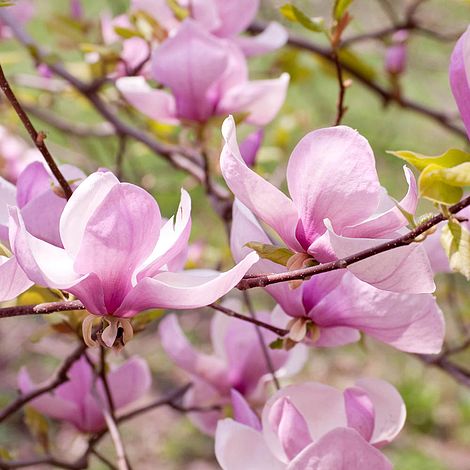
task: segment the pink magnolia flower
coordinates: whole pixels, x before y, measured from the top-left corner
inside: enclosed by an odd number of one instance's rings
[[[102,381],[93,370],[86,358],[82,356],[70,369],[68,375],[68,381],[56,388],[53,392],[42,395],[30,402],[31,406],[41,413],[51,418],[70,423],[79,430],[86,433],[95,433],[105,429],[106,423],[102,410],[107,408],[107,400]],[[141,358],[134,356],[118,367],[109,372],[107,379],[115,408],[119,410],[139,399],[151,388],[151,375],[147,363]],[[22,367],[18,377],[18,387],[22,394],[26,394],[39,387],[33,383],[25,367]]]
[[[295,252],[306,253],[319,262],[326,262],[353,254],[395,238],[408,223],[405,217],[380,185],[376,171],[374,155],[366,139],[349,127],[341,126],[316,130],[306,135],[295,148],[289,160],[287,171],[287,183],[291,199],[249,168],[241,157],[236,138],[234,118],[230,117],[225,120],[222,129],[225,142],[220,161],[222,173],[229,187],[238,199],[266,224],[275,230],[285,244]],[[424,248],[417,243],[374,256],[348,266],[348,270],[360,279],[380,289],[406,293],[428,293],[434,291],[433,275]],[[418,198],[415,178],[410,170],[405,167],[405,175],[409,185],[408,193],[399,203],[400,207],[411,214],[415,212]]]
[[[407,47],[406,43],[409,35],[407,30],[400,30],[395,33],[392,37],[392,42],[391,46],[387,48],[385,59],[385,66],[386,70],[389,74],[396,75],[402,74],[406,70],[407,54]]]
[[[192,20],[185,20],[175,36],[168,39],[154,51],[152,66],[153,78],[170,89],[172,93],[150,87],[143,77],[124,77],[119,79],[116,85],[127,101],[144,114],[155,120],[172,123],[182,120],[205,122],[212,116],[230,113],[247,113],[246,122],[259,126],[265,125],[275,117],[284,102],[289,79],[288,74],[283,74],[279,79],[267,80],[249,81],[246,60],[240,50],[232,43],[209,34],[197,23]]]
[[[25,141],[9,132],[6,128],[0,126],[0,176],[15,184],[19,175],[28,165],[34,161],[42,161],[42,156],[38,150],[27,145]]]
[[[16,207],[21,214],[25,225],[30,232],[39,239],[60,247],[59,219],[66,202],[65,198],[59,196],[53,189],[58,187],[58,183],[42,163],[38,162],[33,162],[19,175],[16,186],[0,177],[0,243],[3,247],[3,254],[0,258],[0,302],[13,299],[26,290],[33,284],[18,264],[17,259],[10,251],[8,223],[9,215],[9,207]],[[75,167],[68,165],[61,165],[60,169],[67,179],[74,181],[84,179],[84,174]]]
[[[288,386],[277,392],[265,405],[262,415],[262,426],[256,422],[256,418],[238,396],[238,422],[231,419],[225,419],[219,422],[216,433],[215,450],[217,459],[223,470],[241,470],[247,468],[255,468],[259,470],[357,470],[392,470],[392,464],[378,449],[392,441],[403,427],[406,416],[405,406],[397,390],[385,381],[373,379],[361,379],[353,386],[342,392],[332,387],[313,382]]]
[[[3,8],[8,8],[7,13],[17,24],[23,26],[31,20],[35,12],[35,8],[32,0],[17,0],[13,5]],[[0,22],[0,39],[5,38],[11,38],[12,36],[11,32],[9,27],[5,25]]]
[[[457,42],[451,56],[449,71],[449,77],[451,89],[453,94],[469,137],[470,137],[470,49],[470,26]]]
[[[308,343],[318,347],[334,347],[358,341],[361,332],[401,350],[417,353],[438,353],[441,349],[445,333],[444,318],[432,294],[409,294],[392,292],[378,289],[360,280],[347,271],[335,271],[315,276],[294,289],[287,283],[270,284],[265,289],[278,303],[282,309],[291,319],[289,325],[279,312],[272,318],[279,327],[292,326],[291,334],[293,341],[301,341],[305,338]],[[270,243],[269,238],[250,211],[238,201],[235,201],[231,237],[231,248],[235,260],[243,258],[250,250],[244,245],[251,241]],[[268,273],[285,271],[284,267],[268,260],[262,259],[251,268],[250,273]]]
[[[231,391],[236,390],[253,404],[258,405],[266,400],[266,384],[272,379],[262,351],[254,325],[235,318],[231,318],[222,314],[215,314],[211,323],[211,336],[214,353],[210,355],[196,351],[183,334],[175,315],[166,316],[160,324],[160,335],[163,348],[172,361],[191,375],[193,386],[185,396],[185,406],[195,406],[226,405],[230,403]],[[279,350],[271,351],[270,355],[278,377],[286,377],[294,374],[301,369],[307,358],[306,348],[295,349],[289,352]],[[190,418],[204,433],[214,434],[217,422],[224,415],[222,411],[190,413]],[[262,331],[263,339],[267,345],[276,338],[275,334],[266,330]],[[257,318],[270,323],[270,315],[266,312],[257,312]]]
[[[191,227],[189,195],[183,190],[177,215],[162,225],[159,208],[154,198],[144,190],[132,184],[122,183],[111,172],[98,172],[89,176],[75,191],[65,206],[60,219],[60,247],[37,238],[27,227],[20,211],[16,208],[10,209],[10,242],[20,265],[32,281],[39,285],[66,290],[82,301],[89,312],[96,315],[105,316],[110,326],[104,330],[102,338],[107,345],[112,346],[116,337],[119,325],[126,329],[124,319],[151,308],[167,308],[178,309],[197,308],[215,301],[235,286],[249,268],[259,257],[255,254],[251,254],[229,271],[222,273],[205,270],[186,271],[180,272],[180,253],[186,249]],[[84,324],[84,332],[91,332],[91,322]]]
[[[256,36],[239,36],[239,34],[246,30],[256,16],[260,4],[260,0],[179,0],[180,6],[186,9],[190,17],[208,32],[215,36],[231,40],[242,49],[246,56],[260,55],[282,47],[287,42],[288,33],[281,25],[272,21],[263,32]],[[165,0],[131,0],[131,10],[142,10],[156,19],[171,35],[176,33],[181,24]]]

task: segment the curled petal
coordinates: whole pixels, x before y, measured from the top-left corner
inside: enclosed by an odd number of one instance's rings
[[[288,39],[288,34],[286,29],[280,24],[275,22],[271,22],[262,33],[252,37],[246,36],[242,36],[235,38],[237,44],[248,57],[260,55],[276,50],[285,45]]]
[[[108,317],[104,320],[108,322],[108,326],[102,331],[101,338],[107,347],[112,348],[116,339],[118,331],[118,323],[119,319],[112,317]]]
[[[234,416],[235,420],[240,423],[250,427],[258,431],[261,431],[261,425],[260,421],[258,417],[253,411],[248,404],[243,396],[237,390],[233,389],[231,391],[231,398]]]
[[[372,436],[374,429],[375,412],[373,403],[367,393],[363,389],[352,387],[345,389],[344,394],[345,404],[348,427],[355,429],[365,440],[369,442]]]
[[[86,345],[91,348],[98,346],[98,343],[92,337],[92,335],[93,323],[96,317],[95,315],[87,315],[89,316],[85,317],[82,323],[82,331],[83,339]]]

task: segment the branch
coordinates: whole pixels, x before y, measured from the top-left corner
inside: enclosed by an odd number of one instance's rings
[[[376,246],[337,260],[307,268],[279,273],[252,275],[245,276],[238,284],[237,288],[241,290],[257,287],[264,287],[271,284],[295,280],[304,280],[318,274],[340,269],[344,269],[353,264],[363,260],[387,251],[411,244],[416,238],[441,222],[445,221],[448,217],[443,214],[437,214],[404,235]],[[455,214],[466,207],[470,205],[470,196],[468,196],[460,202],[448,208],[449,214]]]
[[[452,119],[446,114],[428,107],[422,104],[406,98],[398,97],[391,91],[366,76],[346,63],[341,61],[342,68],[364,86],[376,94],[382,99],[384,103],[394,102],[403,108],[408,109],[427,117],[433,120],[443,127],[468,141],[467,133],[461,128],[452,123]],[[331,49],[319,45],[299,35],[289,32],[288,44],[293,47],[302,50],[311,52],[333,63],[334,60],[331,54]],[[259,22],[253,22],[247,31],[254,33],[260,33],[266,28],[266,24]]]
[[[0,318],[14,317],[21,316],[33,315],[48,314],[57,312],[79,310],[84,310],[85,308],[81,301],[77,300],[72,301],[64,301],[44,303],[35,305],[29,305],[19,306],[0,308]]]
[[[64,195],[68,200],[72,194],[72,189],[55,162],[45,143],[46,135],[42,132],[37,132],[31,121],[19,102],[8,82],[4,74],[2,67],[0,65],[0,87],[28,132],[35,145],[41,153],[56,179],[62,188]]]
[[[336,72],[339,89],[337,104],[337,112],[334,125],[336,126],[340,125],[343,117],[348,108],[344,104],[346,89],[343,76],[342,67],[337,50],[335,49],[332,53],[333,60],[335,65]]]
[[[68,379],[67,373],[72,366],[83,354],[87,347],[82,342],[61,365],[54,378],[44,385],[26,394],[20,396],[2,410],[0,412],[0,423],[33,399],[41,395],[51,391],[63,383],[69,380]]]

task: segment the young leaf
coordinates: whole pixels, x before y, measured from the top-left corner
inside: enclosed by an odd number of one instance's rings
[[[447,204],[452,204],[456,203],[462,198],[463,192],[460,186],[464,186],[469,183],[464,184],[470,174],[467,169],[463,169],[463,173],[467,173],[467,178],[465,174],[459,175],[460,171],[459,169],[460,165],[451,169],[444,168],[438,165],[430,164],[422,171],[418,180],[418,184],[420,195],[436,202]]]
[[[336,0],[335,3],[333,13],[334,18],[337,20],[341,19],[346,11],[349,7],[352,2],[352,0]]]
[[[49,452],[49,442],[48,431],[49,431],[47,419],[40,413],[30,406],[26,406],[24,409],[25,417],[25,423],[29,430],[31,434],[37,442],[44,450],[45,452]]]
[[[261,258],[269,260],[281,265],[286,266],[288,261],[294,253],[287,248],[280,247],[272,245],[255,242],[250,242],[245,244],[246,246],[256,251]]]
[[[441,242],[449,259],[449,265],[454,272],[458,272],[464,275],[468,281],[470,278],[470,232],[465,229],[456,219],[450,219],[447,225],[442,229]]]
[[[296,22],[300,24],[307,29],[314,32],[324,32],[324,22],[323,18],[311,18],[309,17],[294,5],[288,3],[279,8],[279,10],[284,17],[291,21]]]
[[[388,153],[404,160],[414,166],[421,171],[428,165],[433,164],[446,168],[448,168],[456,166],[466,162],[470,162],[470,154],[458,149],[450,149],[440,155],[436,156],[428,156],[418,153],[410,151],[388,151]]]

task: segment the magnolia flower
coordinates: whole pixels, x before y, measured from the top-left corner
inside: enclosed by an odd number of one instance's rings
[[[0,177],[0,245],[1,249],[0,264],[0,302],[13,299],[26,290],[33,284],[18,264],[17,259],[10,251],[8,223],[9,216],[8,207],[16,207],[20,213],[28,230],[38,239],[60,247],[59,219],[66,202],[65,198],[56,193],[58,183],[48,169],[41,162],[33,162],[18,177],[16,187]],[[81,171],[71,165],[61,165],[60,169],[66,178],[72,181],[80,180],[85,177]]]
[[[15,183],[19,175],[28,165],[34,161],[42,160],[42,156],[38,150],[27,145],[25,141],[12,134],[5,128],[0,125],[0,175],[4,178],[13,183]]]
[[[407,30],[401,30],[392,35],[392,42],[391,46],[387,48],[385,59],[385,66],[386,70],[389,74],[396,75],[402,74],[406,70],[407,52],[407,48],[406,44],[409,35]]]
[[[99,432],[106,428],[105,418],[102,410],[107,408],[107,399],[101,378],[97,377],[86,358],[82,357],[73,364],[68,373],[68,381],[54,389],[51,393],[43,394],[31,401],[30,405],[42,414],[57,420],[69,422],[82,432],[91,433]],[[110,390],[114,407],[118,410],[139,399],[151,388],[151,375],[147,363],[141,358],[135,356],[128,360],[120,366],[110,371],[107,375],[107,380]],[[18,386],[21,393],[26,394],[38,388],[32,381],[25,367],[22,367],[18,377]]]
[[[293,252],[305,254],[319,262],[327,262],[359,252],[394,238],[408,223],[403,214],[379,183],[373,153],[366,139],[349,127],[341,126],[316,130],[306,135],[295,148],[289,160],[287,171],[287,183],[291,199],[249,168],[241,157],[236,138],[234,118],[228,117],[221,128],[225,141],[220,162],[222,173],[229,187],[238,199],[260,219],[277,232],[283,241]],[[429,293],[435,289],[432,272],[424,248],[417,243],[385,252],[348,266],[348,270],[360,279],[380,289],[406,293]],[[398,204],[402,209],[413,214],[418,200],[416,182],[410,170],[405,167],[405,174],[409,187],[407,194]]]
[[[150,87],[143,77],[124,77],[117,80],[116,85],[125,98],[142,113],[155,120],[172,123],[182,120],[205,122],[212,116],[230,113],[247,113],[246,122],[258,126],[263,126],[275,117],[284,101],[290,76],[283,74],[279,79],[267,80],[249,81],[246,61],[240,50],[231,43],[208,34],[198,23],[187,19],[181,26],[176,35],[168,39],[154,51],[152,62],[153,78],[170,89],[172,93]]]
[[[288,323],[281,313],[276,313],[274,320],[278,326],[291,328],[290,338],[294,341],[306,340],[310,344],[320,347],[332,347],[359,341],[361,332],[401,350],[417,353],[437,353],[441,350],[445,331],[444,319],[435,299],[431,294],[409,294],[392,292],[378,289],[360,280],[347,271],[334,271],[313,276],[310,280],[302,282],[299,287],[293,289],[288,283],[279,283],[266,286],[266,290],[278,303],[282,309],[292,320]],[[270,243],[269,238],[250,211],[238,201],[235,200],[231,236],[231,249],[235,260],[241,259],[251,250],[245,246],[247,242],[254,241],[262,243]],[[266,259],[262,259],[251,268],[250,273],[268,273],[285,271],[284,267]]]
[[[468,134],[470,138],[470,49],[470,26],[458,41],[452,53],[450,62],[449,73],[450,86]]]
[[[7,14],[12,18],[16,24],[23,26],[31,20],[34,15],[35,11],[35,7],[32,0],[19,0],[8,6]],[[12,34],[10,29],[7,25],[0,23],[0,39],[5,38],[11,38]]]
[[[211,323],[211,336],[214,353],[210,355],[196,351],[187,340],[182,331],[175,315],[168,316],[161,321],[159,330],[163,348],[172,361],[191,375],[193,385],[184,398],[186,407],[194,406],[227,405],[230,401],[231,391],[236,390],[253,404],[265,403],[266,395],[266,385],[272,378],[260,345],[255,326],[244,321],[221,314],[215,314]],[[307,358],[306,348],[295,349],[290,352],[279,350],[269,351],[277,377],[293,375],[301,369]],[[218,420],[222,418],[222,411],[190,413],[190,417],[196,426],[206,433],[213,434]],[[263,329],[262,335],[264,341],[267,345],[276,338],[275,334]],[[270,315],[265,312],[257,312],[257,319],[270,323]]]
[[[264,133],[263,129],[260,129],[251,133],[241,142],[240,147],[240,151],[241,155],[245,162],[249,167],[253,167],[256,162],[256,157],[261,144],[264,137]]]
[[[130,325],[125,319],[150,308],[164,308],[181,309],[196,308],[210,304],[233,288],[258,258],[257,254],[251,254],[231,270],[224,273],[202,270],[177,272],[180,268],[180,253],[186,249],[191,227],[189,195],[183,190],[177,215],[162,225],[159,208],[154,198],[144,190],[132,184],[122,183],[110,172],[98,172],[89,176],[75,191],[65,206],[60,219],[60,247],[39,239],[27,227],[20,211],[16,208],[10,209],[10,243],[19,263],[30,279],[39,285],[68,291],[82,301],[88,311],[94,315],[105,316],[109,326],[103,331],[102,338],[106,345],[112,346],[120,325],[128,336]],[[84,337],[90,341],[92,316],[84,324]]]
[[[260,55],[282,47],[287,42],[288,36],[287,31],[279,23],[271,22],[263,32],[256,36],[237,36],[246,30],[255,18],[260,4],[260,0],[179,0],[179,4],[192,19],[208,32],[215,36],[231,40],[241,48],[246,55]],[[181,24],[165,0],[131,0],[131,11],[141,10],[152,16],[167,30],[170,35],[175,34]]]
[[[392,470],[392,464],[378,449],[392,441],[403,427],[406,416],[405,406],[397,390],[385,381],[373,379],[361,379],[353,386],[342,392],[332,387],[313,382],[288,386],[277,392],[265,405],[262,415],[262,426],[246,405],[237,397],[236,421],[227,418],[218,423],[215,440],[215,450],[217,459],[223,470],[242,470],[246,468],[255,468],[259,470],[367,470]]]

